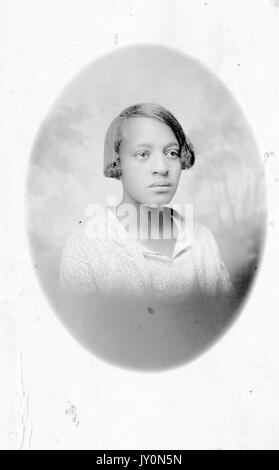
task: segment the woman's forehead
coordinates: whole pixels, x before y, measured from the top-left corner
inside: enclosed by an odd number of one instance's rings
[[[178,143],[174,133],[170,127],[166,124],[154,118],[144,117],[134,117],[128,119],[123,122],[121,127],[122,143],[134,146],[142,144],[147,144],[154,145],[159,144],[166,145],[170,143]]]

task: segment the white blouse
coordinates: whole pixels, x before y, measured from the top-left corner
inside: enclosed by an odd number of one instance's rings
[[[80,222],[76,230],[66,241],[63,252],[60,269],[61,286],[77,294],[94,294],[103,298],[113,298],[128,301],[133,301],[137,299],[148,299],[170,305],[181,305],[192,297],[199,298],[228,299],[231,303],[236,296],[227,270],[220,256],[217,244],[211,231],[201,224],[195,224],[192,238],[186,230],[177,237],[172,256],[148,249],[136,239],[131,239],[122,224],[114,215],[107,207],[110,217],[98,221],[98,237],[92,238],[88,236],[89,218]],[[116,236],[108,238],[107,234],[114,231]]]

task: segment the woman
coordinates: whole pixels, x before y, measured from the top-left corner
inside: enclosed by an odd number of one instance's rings
[[[189,305],[190,299],[197,304],[204,299],[225,300],[231,302],[235,296],[228,272],[220,257],[216,242],[209,229],[199,224],[195,224],[169,205],[177,189],[182,170],[191,168],[195,160],[194,151],[181,126],[175,117],[167,110],[160,105],[149,103],[142,103],[127,108],[112,122],[106,134],[104,154],[104,176],[121,180],[123,191],[122,202],[116,207],[107,206],[105,212],[91,208],[75,233],[68,239],[64,248],[61,265],[61,284],[77,294],[94,294],[98,297],[134,301],[138,300],[171,305]]]

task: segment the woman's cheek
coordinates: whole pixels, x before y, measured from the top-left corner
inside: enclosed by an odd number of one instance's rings
[[[130,186],[140,186],[143,184],[144,180],[143,176],[136,168],[134,169],[128,173],[127,174],[127,179],[129,183]]]
[[[180,162],[179,161],[176,171],[176,177],[177,183],[178,185],[181,175],[181,173],[182,171]]]

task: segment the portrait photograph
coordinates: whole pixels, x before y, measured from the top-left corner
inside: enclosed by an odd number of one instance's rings
[[[277,267],[279,262],[278,143],[279,1],[271,0],[218,1],[100,0],[13,1],[1,3],[0,58],[1,145],[1,277],[0,368],[3,381],[0,402],[0,448],[18,450],[94,450],[93,463],[132,466],[132,451],[138,452],[133,464],[159,463],[169,451],[171,459],[184,460],[184,450],[269,450],[278,448],[278,295]]]
[[[125,367],[154,370],[168,368],[191,360],[212,345],[234,320],[250,289],[260,260],[265,231],[265,190],[257,147],[249,125],[234,98],[219,79],[197,61],[171,48],[149,44],[121,48],[105,55],[85,68],[65,89],[56,101],[38,133],[31,156],[26,201],[30,244],[42,286],[63,323],[86,348],[107,360]]]

